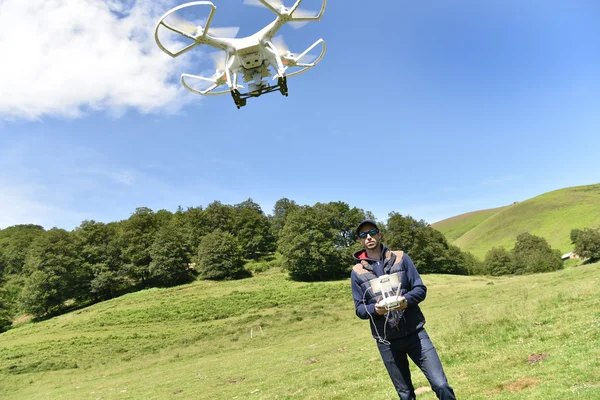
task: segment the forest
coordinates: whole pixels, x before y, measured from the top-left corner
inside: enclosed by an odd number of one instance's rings
[[[185,284],[197,279],[244,279],[271,267],[283,268],[292,280],[315,281],[348,278],[354,262],[353,253],[361,248],[354,228],[365,218],[375,219],[372,213],[342,202],[317,203],[313,205],[301,205],[287,198],[281,198],[275,204],[271,213],[267,214],[251,199],[232,205],[214,201],[205,207],[178,208],[175,212],[139,207],[125,220],[106,223],[87,220],[71,231],[59,228],[45,229],[41,226],[30,224],[12,226],[0,231],[0,332],[9,328],[14,318],[20,315],[29,315],[39,320],[128,293],[153,287],[165,287]],[[519,235],[514,250],[493,249],[483,261],[447,241],[443,234],[433,228],[425,221],[391,211],[386,221],[378,221],[384,242],[390,248],[408,253],[421,273],[472,275],[487,274],[497,275],[542,272],[561,269],[560,254],[550,248],[544,239],[528,234]]]

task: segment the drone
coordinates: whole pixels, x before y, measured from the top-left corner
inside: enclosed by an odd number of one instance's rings
[[[216,70],[215,74],[210,77],[206,77],[182,73],[180,82],[190,92],[201,95],[221,95],[230,93],[238,109],[246,105],[247,99],[278,91],[284,96],[288,96],[287,78],[301,74],[319,63],[325,54],[326,48],[324,40],[319,39],[300,54],[291,53],[280,36],[274,37],[284,24],[301,25],[321,19],[326,7],[326,0],[323,0],[321,8],[317,15],[308,15],[311,13],[298,8],[302,0],[297,0],[292,7],[287,8],[281,3],[275,5],[273,0],[244,0],[244,4],[265,7],[277,15],[275,20],[251,36],[235,38],[238,28],[212,28],[211,24],[216,7],[211,1],[196,1],[183,4],[173,8],[164,14],[157,23],[154,33],[156,42],[160,49],[171,57],[175,58],[200,45],[208,45],[220,50],[213,54]],[[158,33],[160,25],[193,41],[192,43],[177,51],[169,51],[160,41]],[[210,6],[210,13],[203,27],[175,15],[176,11],[195,6]],[[307,58],[309,51],[321,44],[321,54],[313,62],[302,62],[302,58]],[[203,90],[193,89],[190,84],[193,80],[209,82],[210,86]],[[272,77],[273,81],[277,80],[277,84],[270,84],[265,78]],[[238,83],[240,79],[247,84],[248,89]],[[291,67],[299,67],[299,70],[288,72]],[[174,22],[165,22],[172,18]]]

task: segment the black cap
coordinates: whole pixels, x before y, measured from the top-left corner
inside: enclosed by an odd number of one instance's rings
[[[369,224],[374,225],[376,229],[380,230],[374,220],[366,219],[360,223],[356,229],[356,233],[358,234],[360,230],[364,225]]]

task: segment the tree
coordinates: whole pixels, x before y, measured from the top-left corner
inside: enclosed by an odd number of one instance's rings
[[[476,268],[475,257],[464,254],[458,247],[450,245],[442,233],[434,229],[423,220],[418,221],[410,216],[405,217],[392,211],[389,216],[384,237],[385,242],[389,248],[396,250],[402,250],[409,255],[421,273],[437,273],[460,274],[464,275],[469,273],[469,268]]]
[[[513,274],[515,269],[514,262],[511,254],[503,247],[492,247],[486,254],[484,262],[485,266],[489,272],[493,276],[499,276],[504,275]]]
[[[180,228],[178,220],[174,219],[160,229],[157,233],[150,250],[151,261],[149,265],[149,276],[152,281],[159,285],[169,286],[188,281],[191,277],[189,268],[188,267],[189,261],[183,232]]]
[[[405,217],[400,214],[392,211],[388,216],[386,227],[385,239],[388,246],[393,249],[402,250],[407,253],[411,253],[415,245],[417,234],[422,230],[426,229],[427,225],[423,220],[418,221],[410,216]]]
[[[28,224],[26,225],[18,225],[12,226],[0,231],[0,277],[7,275],[21,273],[27,252],[30,246],[35,239],[43,234],[46,231],[39,225]]]
[[[357,235],[355,230],[359,223],[365,219],[365,212],[361,209],[355,207],[351,208],[347,203],[339,201],[338,202],[318,203],[314,205],[315,210],[321,213],[328,223],[333,238],[334,246],[340,249],[349,249],[357,242]]]
[[[218,280],[235,278],[244,276],[244,262],[242,253],[237,240],[232,233],[217,229],[212,232],[204,236],[200,241],[197,252],[196,261],[196,269],[201,279],[207,279]]]
[[[345,245],[344,234],[340,234],[339,227],[332,226],[331,213],[332,209],[318,204],[314,207],[306,206],[300,207],[289,213],[286,224],[281,232],[277,247],[282,255],[282,266],[289,271],[290,277],[300,280],[323,280],[348,276],[352,263],[350,255],[350,248]]]
[[[82,259],[81,269],[89,272],[92,276],[89,286],[89,298],[93,298],[96,300],[105,300],[113,297],[125,289],[126,285],[122,268],[123,268],[122,250],[119,243],[119,232],[117,223],[111,223],[107,224],[99,222],[85,220],[78,227],[74,229],[73,233],[77,238]]]
[[[451,244],[447,244],[446,254],[446,258],[443,262],[439,273],[462,275],[469,275],[471,271],[479,269],[479,265],[480,263],[472,254],[464,252],[457,246]]]
[[[208,205],[204,211],[204,215],[207,223],[207,232],[211,232],[217,229],[228,232],[234,233],[234,209],[229,205],[225,205],[218,201],[214,201]]]
[[[572,229],[570,233],[570,239],[572,244],[575,244],[577,241],[578,236],[581,231],[581,229]]]
[[[151,260],[150,249],[160,225],[155,213],[151,209],[144,207],[139,207],[122,225],[122,236],[123,256],[124,264],[123,269],[127,276],[131,280],[136,284],[140,283],[143,287],[148,284],[149,276],[149,267]]]
[[[484,275],[489,273],[489,272],[484,262],[480,260],[470,252],[460,250],[461,255],[464,260],[463,265],[466,267],[468,275]]]
[[[202,207],[190,207],[185,211],[178,209],[173,218],[178,221],[179,229],[182,233],[188,255],[188,259],[195,257],[200,240],[205,234],[211,231],[206,215]]]
[[[79,250],[79,244],[74,235],[62,229],[53,228],[35,240],[32,244],[25,261],[24,272],[27,276],[20,297],[22,306],[25,311],[33,314],[37,317],[50,313],[59,312],[63,309],[65,301],[73,298],[77,299],[84,296],[84,289],[89,282],[89,276],[79,268],[82,262]]]
[[[513,257],[515,267],[514,272],[516,274],[533,273],[555,271],[563,268],[559,249],[553,250],[544,238],[526,232],[517,236],[517,240],[511,252]]]
[[[274,237],[276,242],[278,239],[281,231],[285,225],[287,218],[288,214],[299,207],[294,201],[287,198],[280,198],[275,204],[273,210],[273,214],[270,218],[271,223]]]
[[[272,232],[268,217],[263,213],[261,207],[251,199],[245,201],[234,206],[234,233],[242,249],[245,258],[252,259],[257,259],[266,254],[275,251],[276,245]]]
[[[590,261],[594,261],[600,258],[600,230],[598,229],[584,228],[577,236],[574,250],[576,254],[585,259],[589,259]]]
[[[11,327],[12,323],[12,319],[10,315],[10,312],[1,297],[0,300],[0,333],[7,331]]]

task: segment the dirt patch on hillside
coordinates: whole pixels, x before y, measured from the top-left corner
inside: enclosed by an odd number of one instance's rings
[[[540,383],[539,379],[523,377],[514,381],[502,384],[497,387],[495,391],[498,392],[506,391],[513,392],[518,392],[536,387]]]
[[[533,354],[529,356],[528,355],[527,364],[533,364],[541,361],[550,356],[547,354],[542,354],[544,353],[540,354]]]
[[[26,314],[28,315],[21,315],[15,318],[12,323],[13,327],[14,327],[21,324],[26,323],[32,320],[33,319],[33,315],[32,315]]]
[[[528,378],[522,377],[524,378],[520,378],[513,382],[509,383],[505,385],[508,391],[521,391],[525,389],[532,388],[536,387],[540,382],[540,380],[535,378]]]

